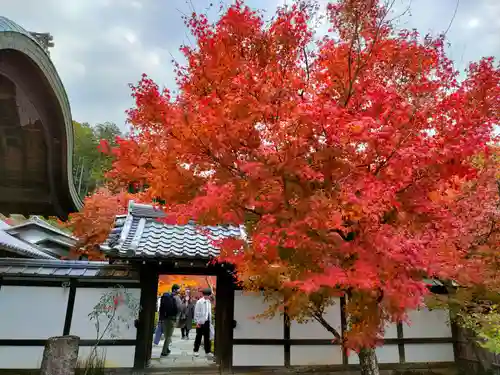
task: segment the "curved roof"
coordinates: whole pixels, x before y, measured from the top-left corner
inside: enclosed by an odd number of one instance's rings
[[[38,41],[35,37],[31,36],[33,35],[27,31],[19,25],[7,18],[3,16],[0,16],[0,32],[13,32],[21,34],[26,36],[32,40],[37,44],[43,49],[43,47]]]
[[[82,207],[83,203],[81,199],[77,194],[73,180],[72,168],[73,158],[73,130],[72,119],[69,101],[65,90],[61,80],[53,63],[50,58],[48,53],[37,39],[29,32],[8,18],[0,16],[0,49],[8,49],[15,50],[22,53],[31,59],[39,68],[46,78],[58,101],[64,120],[67,147],[66,148],[67,155],[64,155],[67,163],[66,169],[68,193],[75,209],[78,210]],[[67,211],[73,211],[68,207],[63,207]]]

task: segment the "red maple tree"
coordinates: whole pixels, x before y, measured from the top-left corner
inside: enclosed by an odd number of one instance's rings
[[[480,239],[498,230],[498,193],[494,173],[499,163],[490,158],[490,146],[497,141],[492,128],[498,123],[500,104],[500,73],[492,57],[471,64],[462,80],[445,53],[445,37],[420,36],[417,31],[395,30],[388,18],[388,9],[378,1],[342,0],[327,6],[331,33],[315,42],[310,24],[310,9],[302,2],[278,10],[273,20],[266,24],[261,14],[237,1],[212,25],[204,15],[194,14],[185,20],[197,42],[196,47],[181,47],[188,64],[176,67],[179,92],[174,98],[145,75],[133,89],[136,106],[128,112],[133,134],[115,149],[116,160],[111,174],[117,187],[134,183],[143,190],[144,200],[165,202],[164,208],[179,221],[193,218],[202,224],[246,224],[248,240],[232,239],[220,242],[222,260],[236,264],[239,277],[247,288],[266,287],[280,292],[273,309],[278,312],[285,304],[291,317],[316,319],[347,347],[359,350],[364,375],[378,373],[374,349],[387,321],[404,320],[406,311],[418,307],[428,291],[424,279],[430,277],[456,280],[462,284],[479,283],[486,265],[484,254],[494,252]],[[334,296],[346,295],[350,322],[345,338],[323,319],[323,311]],[[484,169],[474,163],[480,153],[484,159]]]

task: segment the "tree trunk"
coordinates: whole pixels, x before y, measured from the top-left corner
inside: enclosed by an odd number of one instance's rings
[[[380,375],[378,363],[376,353],[374,348],[365,348],[360,351],[359,356],[361,371],[361,375]]]
[[[40,375],[74,375],[78,357],[79,345],[80,338],[76,336],[61,336],[59,337],[52,337],[47,340],[43,354]]]

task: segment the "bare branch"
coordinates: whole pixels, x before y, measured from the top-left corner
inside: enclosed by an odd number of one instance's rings
[[[454,21],[457,14],[460,2],[460,0],[457,0],[453,15],[447,28],[443,34],[443,36],[447,36],[446,35],[450,29]]]

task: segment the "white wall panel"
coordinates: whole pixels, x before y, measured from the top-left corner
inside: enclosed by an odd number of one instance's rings
[[[449,314],[447,310],[437,309],[433,310],[429,310],[426,308],[422,308],[422,309],[409,312],[408,314],[409,320],[409,325],[405,324],[403,326],[403,332],[404,338],[445,338],[452,337],[451,327],[449,323]]]
[[[337,365],[342,364],[342,349],[340,345],[291,345],[290,354],[290,364],[293,366],[307,366],[330,365]]]
[[[27,347],[9,346],[0,346],[0,369],[39,369],[41,364],[44,347],[40,346]]]
[[[405,344],[405,356],[406,362],[454,362],[454,357],[453,344],[449,343],[450,344],[444,343],[446,344]]]
[[[284,366],[284,347],[276,345],[269,346],[267,345],[233,345],[233,366]]]
[[[134,364],[135,346],[103,346],[97,348],[99,359],[103,355],[105,355],[105,367],[110,368],[132,368]],[[78,356],[80,363],[84,363],[91,353],[92,347],[80,347]]]
[[[104,293],[109,293],[110,288],[77,288],[76,293],[74,310],[70,333],[79,336],[83,340],[92,340],[97,338],[97,334],[95,322],[90,320],[88,316]],[[119,339],[136,339],[136,330],[133,319],[128,322],[129,327],[127,329],[127,324],[118,322],[115,317],[115,322],[119,323]],[[115,315],[128,316],[130,310],[125,306],[119,306]],[[101,316],[99,322],[100,330],[101,334],[109,321],[105,316]],[[140,299],[140,289],[127,289],[135,298]],[[109,332],[103,336],[103,339],[111,339]]]
[[[235,290],[234,315],[234,319],[237,321],[237,325],[233,332],[234,339],[284,339],[284,326],[283,317],[278,315],[271,319],[254,319],[255,316],[263,313],[268,308],[268,304],[264,300],[262,293],[251,293]]]
[[[398,345],[385,345],[376,348],[377,359],[379,363],[399,363],[399,352]],[[355,352],[351,352],[348,358],[348,364],[359,364],[359,355]]]
[[[388,323],[385,328],[384,335],[382,336],[386,339],[396,339],[397,337],[397,324],[395,323]]]
[[[57,287],[43,287],[9,286],[7,285],[0,288],[0,339],[46,339],[50,337],[62,335],[63,331],[69,293],[69,288]]]
[[[316,321],[312,321],[302,324],[292,321],[290,328],[290,339],[333,339],[332,334],[327,331],[321,324]],[[324,315],[325,320],[341,333],[341,314],[340,299],[335,299],[335,304],[327,308]]]

